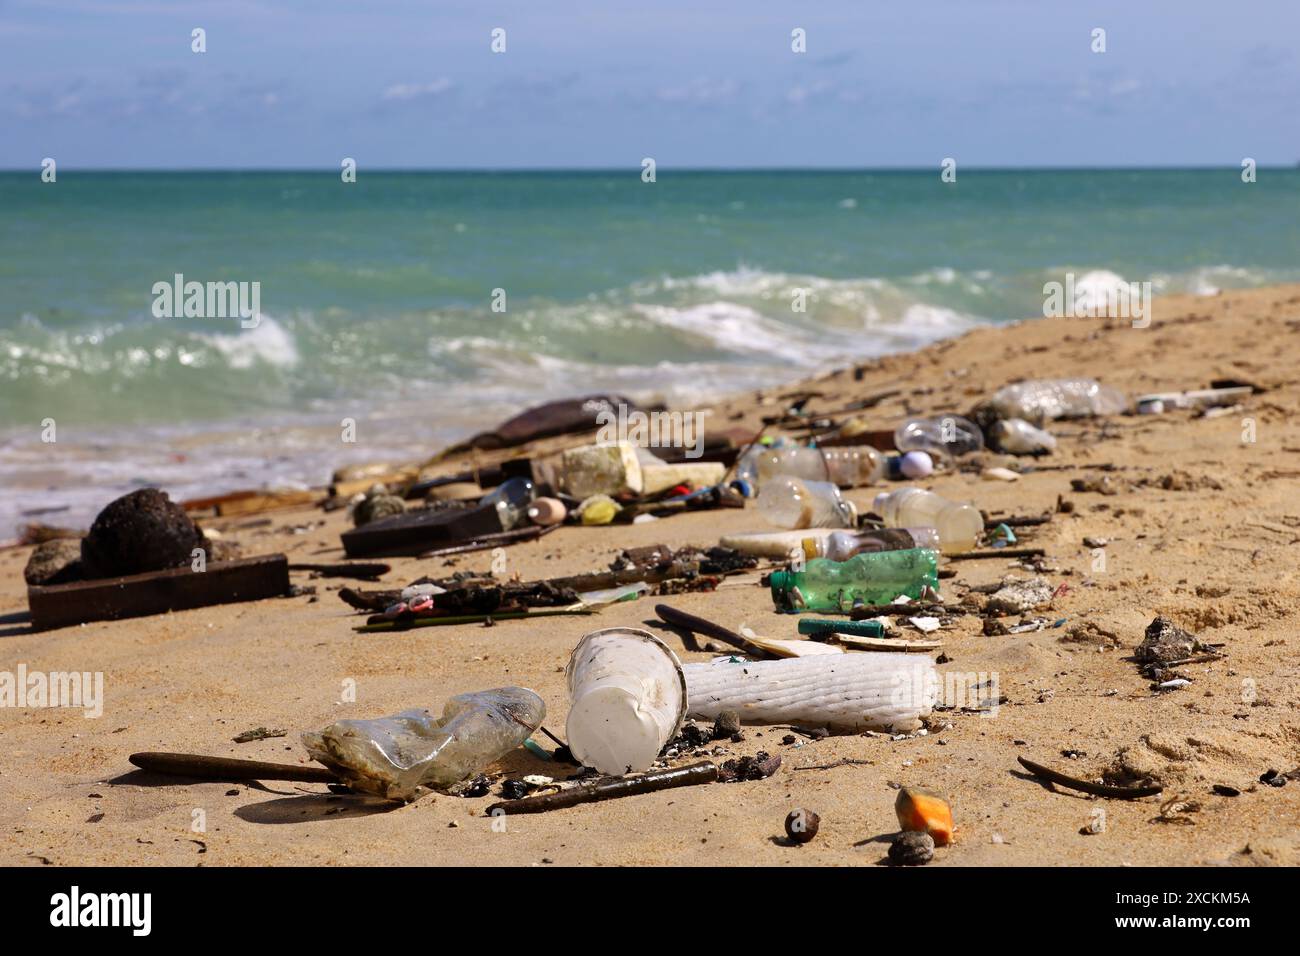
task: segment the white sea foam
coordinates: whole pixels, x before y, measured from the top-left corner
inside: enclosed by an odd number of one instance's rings
[[[634,306],[636,312],[657,324],[675,329],[702,340],[721,350],[741,355],[758,355],[778,358],[783,356],[797,364],[806,364],[820,360],[827,350],[816,342],[802,341],[796,330],[768,318],[752,307],[722,300],[683,307],[642,304]]]
[[[1121,296],[1127,296],[1129,288],[1128,281],[1118,274],[1108,270],[1092,270],[1077,277],[1074,282],[1075,298],[1073,307],[1078,314],[1106,313],[1109,307],[1108,303],[1119,301]]]
[[[221,353],[231,368],[243,370],[249,369],[259,362],[282,368],[296,367],[300,360],[299,350],[291,333],[280,323],[272,317],[262,312],[259,323],[255,327],[228,333],[199,334],[198,337]]]

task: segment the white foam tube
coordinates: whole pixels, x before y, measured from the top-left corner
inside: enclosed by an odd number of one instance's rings
[[[919,727],[919,718],[929,713],[938,696],[939,679],[932,661],[926,656],[881,652],[857,652],[840,655],[807,657],[771,661],[694,663],[684,665],[688,696],[688,714],[693,717],[713,719],[724,710],[735,710],[746,723],[788,723],[854,732],[870,729],[903,733]]]

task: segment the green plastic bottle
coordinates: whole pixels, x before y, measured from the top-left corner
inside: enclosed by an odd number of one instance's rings
[[[803,571],[784,570],[772,572],[769,577],[772,599],[779,610],[849,612],[856,605],[878,605],[890,603],[901,594],[918,600],[926,587],[938,591],[937,552],[930,549],[910,549],[859,554],[846,561],[840,562],[819,558],[808,560]]]

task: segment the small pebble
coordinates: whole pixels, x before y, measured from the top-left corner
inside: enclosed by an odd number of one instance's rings
[[[802,808],[798,808],[790,812],[785,819],[784,826],[787,837],[796,844],[803,844],[810,842],[817,834],[819,828],[820,818],[816,813]]]
[[[934,852],[934,840],[926,833],[909,831],[901,834],[889,848],[888,857],[892,864],[903,866],[915,866],[924,865],[932,860]]]
[[[741,721],[738,712],[734,710],[725,710],[719,713],[715,721],[713,734],[715,739],[730,738],[741,732]]]
[[[501,791],[503,797],[509,800],[520,799],[526,796],[533,788],[528,782],[521,780],[508,780],[503,783]]]

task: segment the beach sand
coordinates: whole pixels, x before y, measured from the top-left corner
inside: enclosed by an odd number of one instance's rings
[[[1131,394],[1206,387],[1213,378],[1245,379],[1265,389],[1232,414],[1201,419],[1192,412],[1056,423],[1061,448],[1042,464],[1079,467],[1028,473],[1012,484],[952,473],[924,483],[948,497],[972,500],[987,513],[1052,513],[1063,496],[1074,509],[1022,534],[1023,544],[1047,549],[1052,585],[1069,585],[1046,614],[1064,627],[990,638],[973,615],[942,631],[949,672],[996,674],[1005,702],[993,717],[939,713],[927,737],[839,736],[787,746],[784,729],[748,727],[732,754],[780,753],[783,767],[765,781],[688,788],[508,820],[504,832],[483,815],[495,796],[467,799],[439,794],[392,810],[329,796],[321,784],[180,783],[130,772],[132,751],[170,750],[306,763],[298,733],[342,718],[385,715],[415,706],[439,706],[451,694],[510,684],[532,687],[547,701],[547,727],[562,735],[567,703],[562,669],[584,631],[622,624],[654,629],[688,661],[710,658],[654,622],[654,598],[610,607],[598,615],[366,635],[335,592],[342,582],[295,573],[295,582],[317,585],[318,601],[302,596],[36,633],[13,618],[27,607],[21,573],[30,549],[0,551],[0,648],[6,669],[103,671],[106,701],[102,718],[86,720],[78,710],[0,708],[0,862],[7,864],[556,864],[873,865],[886,857],[897,785],[927,786],[952,800],[957,828],[956,845],[936,851],[933,865],[1300,864],[1300,779],[1278,789],[1258,782],[1261,773],[1300,766],[1300,639],[1297,635],[1300,445],[1300,286],[1157,300],[1149,329],[1102,319],[1043,319],[979,331],[782,389],[738,396],[715,407],[706,427],[754,426],[789,403],[780,396],[811,389],[813,415],[894,388],[902,392],[862,414],[875,427],[892,427],[906,414],[965,410],[1008,381],[1029,377],[1092,375]],[[714,544],[723,532],[765,529],[753,508],[691,514],[630,527],[568,528],[508,550],[509,571],[528,579],[602,569],[626,546]],[[1226,659],[1184,667],[1192,685],[1159,695],[1127,657],[1159,614],[1225,650]],[[307,510],[272,513],[270,526],[228,533],[250,553],[285,551],[293,561],[338,561],[345,515]],[[663,600],[688,612],[774,636],[793,636],[793,618],[775,614],[767,592],[751,582]],[[1105,800],[1040,785],[1019,769],[1018,755],[1091,780],[1119,763],[1163,782],[1164,796],[1134,801]],[[490,552],[446,560],[395,559],[386,584],[490,567]],[[951,563],[958,576],[942,582],[948,600],[1019,570],[999,559]],[[782,820],[796,806],[821,814],[819,836],[803,847],[782,846]],[[1114,495],[1071,491],[1071,480],[1106,462],[1125,489]],[[498,767],[515,773],[571,774],[520,749]],[[1116,647],[1062,640],[1071,626],[1087,620],[1115,636]],[[288,737],[235,745],[230,738],[258,725],[287,729]],[[1177,796],[1199,807],[1180,822],[1160,821],[1160,804]],[[1106,570],[1097,572],[1085,537],[1105,538]],[[1104,833],[1080,834],[1097,808],[1105,811]],[[338,703],[346,681],[356,681],[356,703]],[[880,489],[849,492],[863,506]],[[1215,783],[1238,788],[1237,797],[1215,795]],[[843,758],[863,762],[802,771]]]

